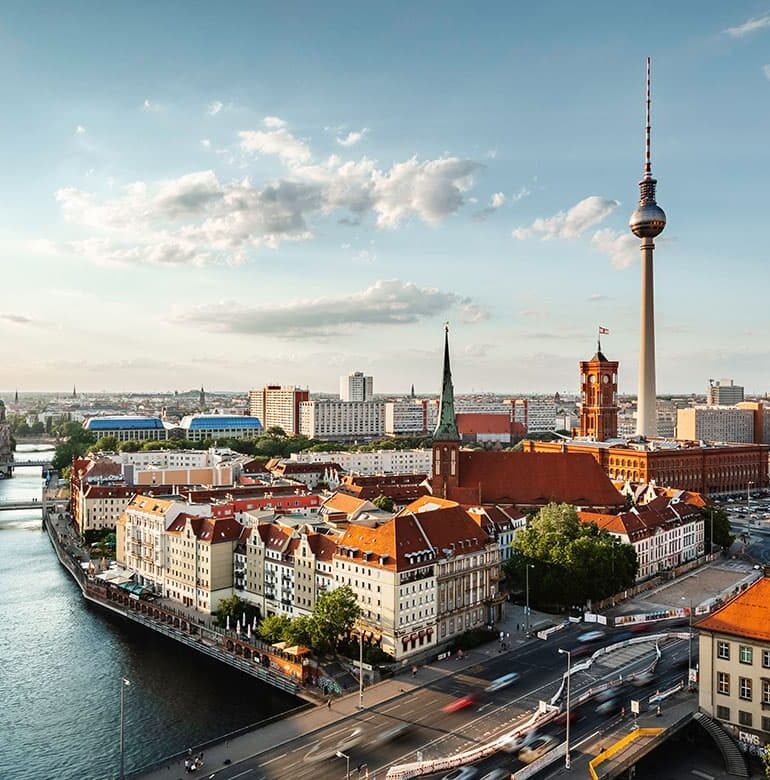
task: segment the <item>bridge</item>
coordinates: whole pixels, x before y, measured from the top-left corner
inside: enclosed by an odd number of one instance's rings
[[[9,464],[12,468],[27,467],[40,467],[44,470],[52,468],[51,462],[46,461],[46,462],[34,460],[26,460],[22,461],[18,460],[14,460],[11,464]]]
[[[40,501],[27,501],[11,502],[13,501],[5,502],[0,502],[0,511],[22,510],[27,509],[43,509],[43,503]]]

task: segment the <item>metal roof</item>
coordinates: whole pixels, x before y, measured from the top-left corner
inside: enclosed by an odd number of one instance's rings
[[[180,424],[181,427],[189,430],[209,430],[232,429],[248,429],[257,430],[262,428],[261,422],[257,417],[232,415],[194,415],[184,417]]]
[[[98,417],[88,419],[84,424],[84,428],[88,430],[95,431],[132,430],[147,429],[164,429],[164,425],[160,418],[152,417],[124,416],[115,416],[111,417]]]

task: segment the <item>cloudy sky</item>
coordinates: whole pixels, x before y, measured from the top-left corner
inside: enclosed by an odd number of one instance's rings
[[[639,268],[635,241],[626,228],[642,170],[644,57],[653,56],[653,168],[668,222],[655,256],[659,392],[703,391],[710,377],[732,376],[753,392],[770,390],[770,317],[766,235],[770,147],[770,3],[682,2],[660,7],[651,30],[645,6],[603,2],[471,3],[444,1],[407,4],[265,2],[5,3],[0,32],[5,107],[0,122],[0,254],[0,390],[104,390],[243,389],[269,382],[296,383],[320,391],[336,391],[339,374],[358,369],[374,374],[376,391],[437,390],[443,321],[450,321],[458,391],[572,391],[577,385],[577,360],[592,355],[597,325],[610,328],[604,352],[621,362],[621,390],[637,386]]]

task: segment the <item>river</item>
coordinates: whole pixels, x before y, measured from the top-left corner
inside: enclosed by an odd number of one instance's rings
[[[104,780],[118,776],[119,701],[121,676],[132,683],[125,691],[126,772],[139,768],[178,751],[290,709],[299,703],[296,699],[161,636],[86,604],[73,580],[59,564],[41,522],[39,510],[0,512],[0,778],[11,780]],[[40,469],[20,468],[12,479],[0,480],[0,503],[41,497]],[[50,458],[50,452],[31,446],[20,446],[17,459]]]

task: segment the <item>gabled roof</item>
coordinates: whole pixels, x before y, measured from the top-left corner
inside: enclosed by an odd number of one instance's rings
[[[239,540],[243,531],[243,526],[231,517],[216,518],[212,517],[203,517],[182,512],[174,520],[167,529],[167,533],[181,534],[187,529],[188,520],[193,533],[199,541],[211,544]]]
[[[604,471],[591,455],[568,453],[491,452],[476,450],[461,450],[459,454],[459,488],[450,490],[447,497],[465,505],[490,504],[544,505],[551,502],[566,503],[579,506],[623,506],[624,498],[616,489]]]
[[[376,507],[368,501],[339,491],[337,491],[328,498],[323,504],[323,509],[332,512],[340,512],[348,515],[368,509],[376,509]]]
[[[684,504],[666,505],[661,509],[652,508],[648,505],[615,515],[582,511],[578,512],[580,521],[586,523],[594,523],[600,528],[616,534],[627,536],[632,543],[653,535],[657,530],[669,528],[694,521],[703,520],[698,508]]]
[[[458,506],[457,502],[427,494],[418,498],[410,503],[401,510],[401,514],[410,512],[417,514],[422,512],[431,511],[438,509]]]
[[[319,561],[330,562],[337,548],[337,540],[326,534],[316,533],[307,535],[308,545]]]
[[[733,635],[738,637],[763,641],[770,641],[770,578],[764,577],[758,580],[730,602],[696,624],[698,629]]]

